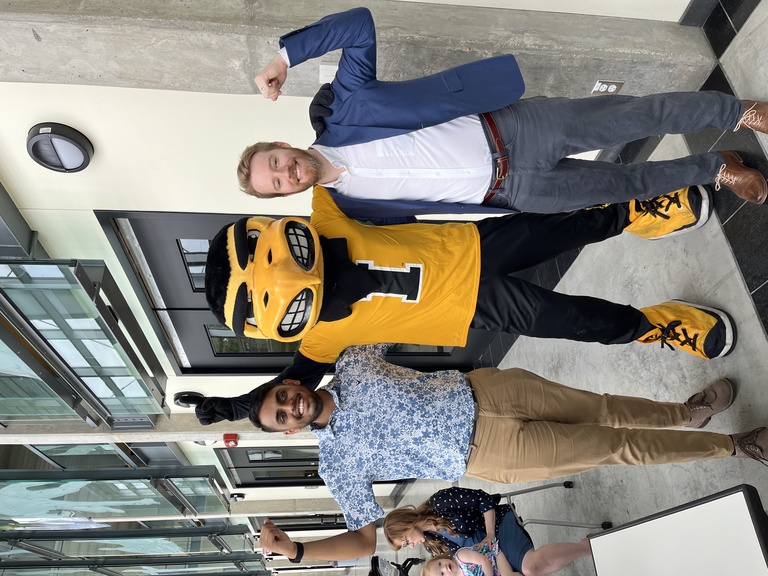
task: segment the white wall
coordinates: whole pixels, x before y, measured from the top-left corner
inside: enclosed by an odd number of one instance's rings
[[[447,0],[398,0],[405,2],[418,2],[436,4],[537,11],[606,16],[631,18],[675,22],[679,21],[691,0],[537,0],[465,0],[461,1]]]
[[[310,214],[310,195],[298,195],[289,199],[266,201],[249,197],[239,192],[234,171],[240,153],[246,145],[260,139],[284,139],[306,147],[313,139],[306,119],[307,99],[286,97],[273,104],[260,96],[226,95],[97,87],[8,83],[0,83],[0,179],[31,227],[39,231],[42,244],[53,258],[89,258],[105,260],[138,317],[143,320],[136,300],[92,211],[99,209],[141,210],[145,211]],[[81,173],[64,174],[46,170],[35,163],[26,153],[26,138],[29,128],[42,121],[55,121],[70,125],[87,135],[96,149],[91,165]],[[195,379],[195,388],[206,393],[206,383],[238,394],[250,389],[265,379],[240,377],[229,379]],[[172,377],[167,390],[171,393],[192,384]],[[152,333],[145,320],[146,333]]]

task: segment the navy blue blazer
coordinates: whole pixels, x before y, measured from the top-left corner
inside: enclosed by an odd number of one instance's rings
[[[369,10],[362,7],[324,17],[317,22],[280,37],[280,46],[286,48],[291,67],[334,50],[343,49],[338,69],[331,86],[335,99],[329,106],[331,114],[323,118],[325,128],[314,143],[329,146],[342,146],[386,138],[449,121],[462,116],[497,110],[514,103],[521,97],[525,89],[523,79],[514,56],[504,55],[466,64],[434,75],[401,82],[383,82],[376,79],[376,39],[374,22]],[[386,214],[400,216],[417,213],[510,212],[503,209],[472,205],[430,202],[375,201],[352,199],[336,194],[333,198],[347,215],[354,218]]]

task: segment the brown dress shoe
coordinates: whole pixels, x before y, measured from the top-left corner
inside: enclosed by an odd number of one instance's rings
[[[734,130],[734,132],[743,126],[759,132],[768,134],[768,102],[763,102],[748,100],[742,100],[745,111]]]
[[[732,383],[728,379],[724,378],[711,384],[701,391],[693,395],[684,403],[691,413],[691,421],[685,426],[692,428],[703,428],[708,424],[712,416],[724,411],[732,405],[735,395]]]
[[[768,183],[761,173],[757,170],[745,166],[739,154],[733,151],[719,151],[725,162],[721,167],[715,179],[715,190],[719,191],[722,185],[726,186],[742,199],[756,204],[763,204],[768,196]]]
[[[768,429],[765,427],[760,427],[749,432],[731,435],[734,445],[734,456],[738,458],[750,458],[768,466],[768,459],[765,457],[768,452]]]

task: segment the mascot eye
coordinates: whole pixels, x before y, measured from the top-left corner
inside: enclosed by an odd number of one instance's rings
[[[316,251],[312,234],[307,226],[298,222],[289,222],[285,228],[286,239],[292,256],[295,262],[304,270],[311,270],[315,262]]]
[[[272,253],[271,249],[270,249],[267,255],[268,264],[271,264],[272,262]]]
[[[256,325],[255,321],[255,317],[252,299],[252,292],[248,293],[247,301],[246,316],[247,320],[246,321],[251,324]]]
[[[265,293],[263,300],[263,304],[265,308],[267,307],[269,299],[269,294],[267,293]]]
[[[249,258],[252,263],[254,256],[257,243],[260,233],[256,230],[252,230],[248,232],[248,248]]]

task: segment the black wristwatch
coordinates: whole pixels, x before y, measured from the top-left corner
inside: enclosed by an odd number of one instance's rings
[[[300,563],[302,560],[304,553],[304,547],[303,543],[299,542],[295,542],[297,548],[297,552],[295,557],[291,559],[290,557],[289,560],[292,563]]]

